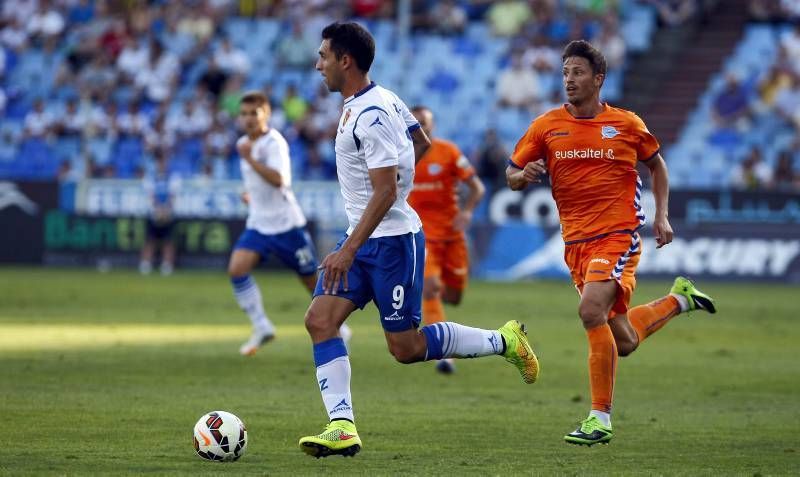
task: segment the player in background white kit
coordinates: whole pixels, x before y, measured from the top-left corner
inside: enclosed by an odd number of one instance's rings
[[[413,185],[415,164],[431,143],[404,103],[393,93],[371,82],[367,74],[374,58],[375,46],[371,35],[357,23],[334,23],[324,28],[316,66],[330,91],[340,92],[345,98],[335,144],[337,172],[349,222],[348,232],[321,264],[322,272],[305,319],[306,327],[312,340],[317,379],[329,422],[321,434],[301,438],[299,444],[304,452],[316,457],[335,455],[353,456],[360,451],[362,443],[356,429],[350,387],[351,369],[346,347],[337,330],[353,311],[374,300],[379,312],[389,351],[401,364],[455,357],[459,358],[502,355],[517,367],[525,382],[532,383],[538,375],[538,363],[520,323],[513,319],[498,330],[483,330],[445,321],[420,328],[425,244],[419,217],[406,201]]]
[[[251,338],[240,347],[240,354],[253,356],[260,346],[274,338],[276,329],[265,313],[260,291],[250,273],[260,262],[273,254],[287,266],[295,271],[309,292],[313,292],[317,277],[317,259],[312,240],[306,228],[306,219],[291,189],[291,168],[288,144],[279,132],[268,125],[271,109],[268,98],[261,92],[249,92],[241,98],[239,118],[245,133],[236,143],[245,190],[243,198],[248,205],[246,228],[235,245],[229,262],[228,271],[237,302],[250,318],[253,328]],[[347,340],[351,332],[344,326],[341,333]]]

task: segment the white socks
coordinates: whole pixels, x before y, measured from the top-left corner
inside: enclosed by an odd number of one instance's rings
[[[268,318],[264,310],[260,291],[250,274],[242,277],[231,278],[235,296],[238,304],[248,315],[255,330],[264,335],[271,335],[275,333],[275,328],[272,322]]]

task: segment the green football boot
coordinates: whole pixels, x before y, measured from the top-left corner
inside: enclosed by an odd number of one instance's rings
[[[613,435],[611,426],[604,426],[596,416],[590,416],[581,423],[581,424],[576,430],[564,436],[566,442],[571,444],[591,446],[598,443],[607,444],[612,439]]]
[[[332,455],[353,456],[361,450],[361,441],[358,435],[354,423],[346,420],[336,420],[329,423],[321,434],[312,436],[307,436],[300,439],[299,444],[302,450],[306,453],[317,458],[326,457]]]
[[[716,313],[714,301],[710,296],[697,289],[693,281],[685,277],[677,276],[669,293],[680,295],[685,297],[689,304],[689,311],[698,310],[704,310],[712,314]]]
[[[520,373],[525,383],[530,384],[534,383],[537,379],[539,374],[539,362],[530,344],[526,333],[525,326],[516,320],[510,320],[497,331],[502,335],[506,345],[506,349],[503,355],[506,360],[516,366]]]

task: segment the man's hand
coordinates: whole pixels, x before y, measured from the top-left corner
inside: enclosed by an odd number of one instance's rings
[[[671,226],[666,216],[656,217],[654,224],[654,232],[656,236],[657,248],[660,248],[672,242],[673,238],[673,231]]]
[[[245,191],[240,194],[240,198],[244,204],[248,204],[249,206],[250,198],[249,193]]]
[[[251,141],[248,139],[246,139],[237,144],[237,151],[241,158],[246,159],[244,160],[250,161],[251,157],[252,145]]]
[[[348,283],[347,274],[354,261],[355,253],[343,246],[340,250],[328,254],[318,268],[323,271],[323,293],[336,295],[339,287],[340,282],[342,282],[344,291],[348,291],[349,286]]]
[[[470,210],[462,210],[456,215],[454,222],[454,226],[457,230],[462,231],[466,231],[471,223],[473,216],[473,212]]]
[[[523,170],[523,177],[527,183],[537,183],[541,182],[541,177],[547,174],[547,170],[543,159],[539,159],[539,160],[526,164]]]

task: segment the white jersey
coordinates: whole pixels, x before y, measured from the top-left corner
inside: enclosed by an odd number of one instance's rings
[[[415,157],[410,132],[420,126],[401,99],[390,91],[372,83],[368,87],[345,100],[335,142],[337,173],[349,223],[348,234],[350,234],[359,222],[373,193],[373,189],[369,176],[369,169],[398,166],[398,192],[396,200],[370,237],[392,236],[418,232],[422,226],[418,216],[408,203],[407,199],[413,185],[415,165]]]
[[[260,176],[245,159],[240,159],[240,166],[246,192],[249,196],[248,214],[246,227],[266,235],[278,234],[306,224],[306,219],[291,189],[291,167],[288,144],[282,135],[276,130],[271,128],[267,134],[261,136],[252,143],[251,156],[255,161],[279,172],[282,178],[282,186],[278,187],[273,186]],[[248,136],[243,136],[238,140],[237,145],[246,140]]]

